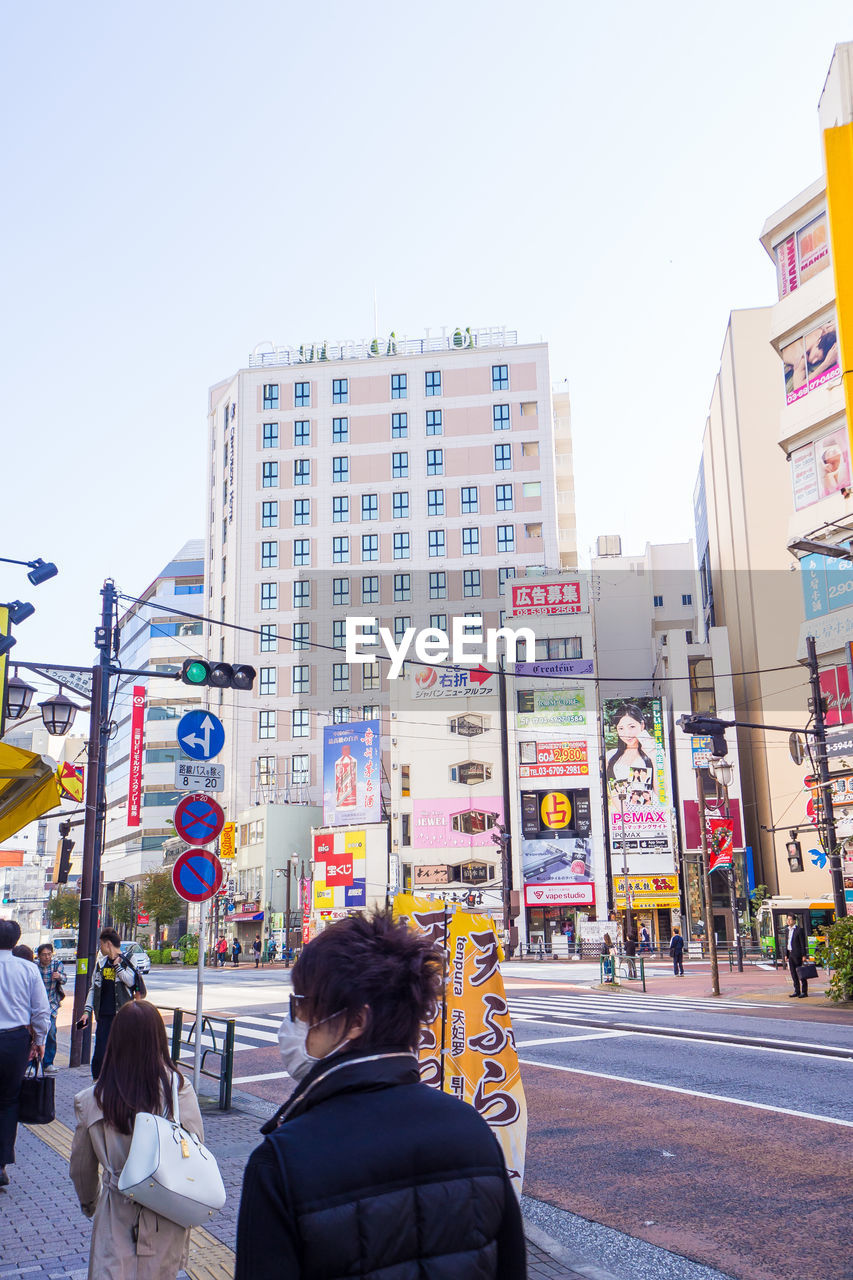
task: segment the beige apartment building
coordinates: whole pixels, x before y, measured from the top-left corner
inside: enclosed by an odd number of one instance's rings
[[[569,399],[563,389],[553,396],[547,344],[522,344],[514,332],[498,328],[374,340],[256,349],[246,366],[211,389],[209,400],[209,512],[206,554],[207,613],[232,626],[211,630],[210,657],[251,662],[259,671],[253,695],[210,693],[209,704],[225,721],[226,808],[229,815],[258,803],[317,803],[322,795],[322,738],[324,726],[380,718],[387,731],[387,685],[379,662],[356,666],[344,657],[347,616],[372,617],[399,639],[409,627],[451,628],[453,618],[468,615],[470,627],[500,625],[504,583],[527,568],[557,571],[577,564]]]

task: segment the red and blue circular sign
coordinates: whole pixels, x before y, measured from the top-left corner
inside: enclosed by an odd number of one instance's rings
[[[198,846],[210,843],[221,833],[225,820],[224,811],[217,801],[202,793],[194,793],[181,799],[174,812],[174,823],[176,834],[189,845]]]
[[[214,896],[220,887],[223,879],[223,868],[218,858],[207,850],[193,849],[184,852],[177,859],[172,870],[173,886],[180,897],[186,901],[195,903],[205,901]]]

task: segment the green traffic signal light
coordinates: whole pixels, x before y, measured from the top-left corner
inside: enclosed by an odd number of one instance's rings
[[[183,682],[192,685],[202,686],[207,683],[209,676],[209,668],[207,663],[201,660],[189,659],[184,661],[181,672],[181,678]]]
[[[208,686],[221,689],[228,688],[244,691],[251,691],[257,673],[254,667],[244,664],[233,665],[224,662],[210,663],[204,660],[191,658],[184,661],[180,675],[181,680],[186,684],[197,687]]]

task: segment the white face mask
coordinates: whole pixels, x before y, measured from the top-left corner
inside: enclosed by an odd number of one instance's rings
[[[286,1070],[297,1082],[301,1081],[312,1067],[324,1058],[316,1058],[308,1053],[306,1045],[307,1034],[314,1026],[318,1026],[339,1016],[340,1012],[321,1020],[310,1027],[305,1021],[292,1021],[290,1016],[286,1015],[278,1031],[279,1048]],[[344,1038],[325,1057],[331,1056],[346,1042]]]

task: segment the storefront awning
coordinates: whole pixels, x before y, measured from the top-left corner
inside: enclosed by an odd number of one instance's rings
[[[34,820],[58,806],[61,801],[61,791],[57,777],[55,762],[39,755],[5,743],[0,743],[0,842],[6,840]]]

